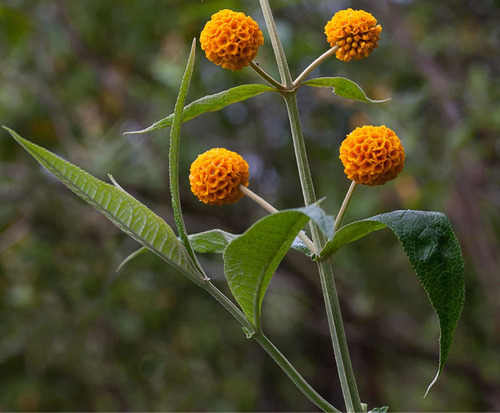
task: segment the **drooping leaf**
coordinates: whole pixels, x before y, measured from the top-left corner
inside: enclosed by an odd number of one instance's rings
[[[402,245],[406,254],[422,285],[427,293],[439,320],[441,335],[440,340],[439,365],[437,375],[427,389],[426,394],[439,377],[448,358],[456,326],[460,317],[465,298],[464,264],[459,243],[448,219],[444,214],[436,212],[418,211],[394,211],[349,224],[339,230],[331,241],[327,243],[320,255],[324,258],[334,253],[343,245],[361,238],[371,232],[387,227],[395,233]]]
[[[249,84],[235,87],[212,95],[206,96],[195,101],[184,107],[182,115],[182,122],[186,122],[204,113],[209,112],[218,111],[231,104],[236,103],[266,92],[276,90],[269,86],[258,84]],[[165,118],[157,122],[145,129],[138,131],[125,132],[127,134],[140,134],[149,132],[171,126],[173,119],[173,113]]]
[[[168,224],[137,200],[125,192],[96,178],[74,165],[43,148],[24,139],[12,130],[5,128],[17,142],[27,150],[39,163],[76,194],[108,218],[119,228],[133,238],[189,277],[194,282],[199,283],[204,277],[196,268],[184,247]]]
[[[174,110],[174,115],[170,132],[169,165],[169,177],[172,208],[180,239],[199,272],[203,274],[203,269],[199,263],[190,244],[187,232],[185,227],[180,200],[179,185],[179,162],[180,136],[182,121],[182,114],[194,67],[196,44],[196,39],[193,39],[192,46],[183,76]]]
[[[224,271],[231,291],[250,322],[258,331],[260,327],[260,317],[262,301],[272,276],[300,230],[309,220],[309,216],[302,211],[307,208],[283,211],[264,217],[253,225],[243,234],[231,242],[224,251]]]
[[[335,94],[342,97],[368,103],[383,103],[391,99],[377,100],[373,100],[367,97],[361,87],[354,82],[346,78],[340,77],[324,77],[322,78],[317,78],[308,80],[303,83],[306,85],[316,87],[332,87]]]
[[[240,235],[233,234],[217,229],[214,230],[206,231],[201,233],[189,235],[189,238],[192,246],[195,251],[201,253],[223,253],[226,247],[235,239]]]
[[[115,272],[119,272],[124,266],[137,257],[150,250],[146,247],[142,247],[128,255],[120,264],[117,268]]]

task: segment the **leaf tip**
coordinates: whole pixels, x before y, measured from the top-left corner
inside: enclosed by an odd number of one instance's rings
[[[439,369],[435,377],[431,383],[429,385],[423,397],[423,398],[427,398],[426,397],[430,390],[437,381],[441,373],[441,369],[440,371]]]

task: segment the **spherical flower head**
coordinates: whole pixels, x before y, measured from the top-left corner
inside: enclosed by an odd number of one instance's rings
[[[401,172],[404,166],[405,156],[405,152],[400,140],[393,131],[385,126],[365,126],[357,128],[347,136],[340,146],[340,158],[344,166],[344,171],[348,178],[359,184],[363,184],[369,186],[382,185],[391,180],[395,179],[397,175]]]
[[[211,20],[207,22],[200,36],[201,47],[205,52],[207,58],[214,63],[230,70],[240,70],[249,65],[258,53],[258,49],[264,42],[263,34],[258,25],[250,16],[247,16],[243,13],[224,9],[212,15]]]
[[[248,186],[249,167],[246,161],[238,154],[223,148],[214,148],[198,156],[196,160],[191,165],[189,178],[192,192],[203,202],[207,204],[219,206],[236,202],[245,194],[239,189],[239,185]]]
[[[348,62],[352,59],[359,60],[369,56],[373,49],[378,47],[378,43],[382,29],[381,25],[377,25],[377,21],[372,14],[361,10],[349,9],[338,11],[325,26],[325,33],[328,41],[332,47],[337,46],[336,57],[344,62]]]

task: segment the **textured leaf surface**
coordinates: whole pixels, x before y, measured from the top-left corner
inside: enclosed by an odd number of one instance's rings
[[[367,219],[349,224],[339,230],[335,235],[334,239],[327,244],[321,253],[321,257],[326,257],[335,252],[343,245],[356,240],[369,233],[385,227],[390,228],[398,237],[410,262],[427,294],[438,317],[441,331],[440,344],[440,359],[437,375],[430,385],[427,392],[438,378],[448,358],[456,326],[460,317],[465,298],[464,264],[459,243],[448,219],[444,214],[436,212],[418,211],[407,210],[378,215]]]
[[[137,257],[150,250],[146,247],[142,247],[128,255],[120,264],[117,268],[116,271],[117,272],[121,271],[128,263]]]
[[[225,249],[232,241],[238,237],[238,235],[233,234],[217,229],[195,234],[189,235],[189,239],[193,248],[196,252],[203,253],[223,253]]]
[[[354,82],[346,78],[340,77],[324,77],[322,78],[315,78],[304,82],[305,85],[316,87],[332,87],[335,94],[342,97],[368,103],[381,103],[391,99],[377,100],[373,100],[367,97],[361,87]]]
[[[108,218],[119,228],[147,248],[181,271],[194,281],[199,282],[201,276],[198,272],[184,247],[168,224],[145,206],[127,193],[92,176],[86,172],[43,148],[24,139],[12,130],[5,128],[19,144],[23,146],[37,161],[76,194]]]
[[[232,292],[251,324],[260,330],[260,317],[262,301],[272,276],[302,227],[309,221],[309,217],[300,210],[287,210],[270,215],[258,221],[243,234],[230,243],[224,252],[224,272]]]
[[[236,103],[266,92],[276,90],[269,86],[258,84],[250,84],[235,87],[215,94],[206,96],[195,101],[184,107],[182,115],[182,121],[186,122],[204,113],[209,112],[218,111],[231,104]],[[138,131],[126,132],[126,134],[138,134],[145,133],[171,126],[173,121],[173,113],[167,117],[157,122],[145,129]]]

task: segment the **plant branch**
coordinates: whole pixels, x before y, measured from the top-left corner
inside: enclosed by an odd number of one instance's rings
[[[286,88],[290,90],[293,88],[293,84],[285,53],[284,52],[282,44],[278,34],[276,26],[269,3],[269,0],[259,0],[269,34],[272,44],[281,78],[281,82]]]
[[[282,84],[277,81],[270,75],[261,68],[258,64],[251,60],[250,65],[250,66],[260,77],[273,86],[282,91],[287,89],[282,85]]]
[[[246,317],[236,306],[233,302],[210,282],[200,285],[209,293],[241,324],[248,337],[254,338],[283,370],[293,382],[314,404],[325,412],[341,412],[325,400],[322,396],[318,394],[293,366],[288,359],[284,356],[262,332],[256,332],[254,327],[250,323]]]
[[[330,49],[324,53],[315,60],[299,75],[293,83],[293,87],[296,88],[300,86],[300,85],[309,74],[324,61],[331,57],[331,56],[335,54],[339,47],[338,46],[334,46],[334,47]]]
[[[352,181],[349,188],[347,193],[344,199],[340,209],[337,215],[334,226],[334,230],[335,232],[339,229],[342,224],[345,214],[353,195],[357,187],[357,183],[353,181]]]

